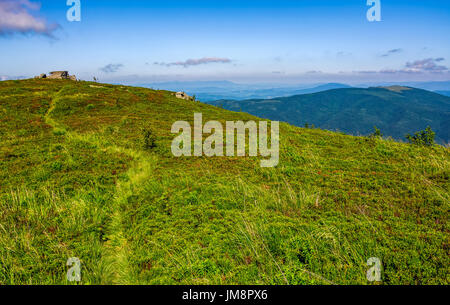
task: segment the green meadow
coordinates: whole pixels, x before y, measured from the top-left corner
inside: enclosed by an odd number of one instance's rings
[[[81,261],[81,284],[346,284],[379,285],[408,284],[450,284],[449,253],[450,149],[437,145],[429,147],[408,144],[375,137],[357,137],[318,129],[300,128],[280,123],[280,162],[276,168],[260,168],[260,157],[173,157],[170,148],[175,135],[170,133],[173,122],[184,120],[193,123],[194,113],[203,113],[203,120],[232,121],[262,120],[248,114],[175,98],[171,92],[124,86],[62,80],[0,81],[0,284],[75,284],[66,279],[68,257],[78,257]],[[369,282],[366,277],[370,257],[378,257],[382,263],[382,282]]]

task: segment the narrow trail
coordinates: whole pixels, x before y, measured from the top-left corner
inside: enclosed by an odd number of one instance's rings
[[[52,96],[50,103],[50,107],[49,108],[44,116],[44,119],[45,123],[52,127],[54,131],[57,127],[58,129],[58,124],[55,120],[51,118],[51,114],[54,110],[56,106],[56,101],[59,96],[59,95],[63,89],[63,88],[60,90]]]
[[[152,170],[155,166],[156,162],[156,157],[147,156],[142,153],[136,151],[115,146],[108,148],[108,150],[125,154],[133,158],[134,164],[126,173],[128,179],[122,182],[118,182],[111,208],[112,208],[111,220],[107,229],[107,241],[104,246],[104,254],[102,258],[102,264],[105,268],[104,278],[106,283],[111,284],[138,284],[136,277],[128,262],[128,257],[130,257],[130,251],[123,228],[123,212],[128,204],[128,198],[135,194],[137,189],[140,184],[151,177]]]
[[[73,131],[69,131],[62,125],[52,118],[51,114],[56,107],[62,89],[52,96],[50,106],[44,117],[46,123],[52,127],[54,131],[60,130],[64,130],[64,136],[69,140],[75,140],[87,142],[96,146],[99,151],[103,152],[119,153],[131,157],[133,160],[131,166],[125,174],[126,178],[116,183],[112,201],[109,207],[110,212],[109,219],[105,231],[107,241],[103,244],[102,255],[101,259],[99,263],[102,269],[101,284],[137,284],[137,280],[129,264],[130,251],[125,234],[123,226],[123,214],[128,204],[128,199],[136,190],[141,183],[150,177],[157,163],[156,157],[146,153],[121,147],[113,144],[100,137],[96,134],[91,133],[81,134]]]

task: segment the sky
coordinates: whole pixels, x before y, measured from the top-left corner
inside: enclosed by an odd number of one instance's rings
[[[68,21],[67,11],[76,4],[67,5],[68,0],[0,0],[0,80],[37,75],[55,70],[66,70],[82,79],[91,80],[95,75],[100,81],[130,84],[170,81],[225,80],[243,83],[304,83],[337,82],[355,83],[368,82],[429,81],[450,80],[450,0],[380,0],[380,21],[368,21],[367,12],[374,4],[368,5],[366,0],[279,0],[275,1],[215,0],[204,1],[170,0],[159,1],[147,0],[80,0],[80,21]]]

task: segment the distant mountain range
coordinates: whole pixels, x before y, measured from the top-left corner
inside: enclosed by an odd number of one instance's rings
[[[233,83],[228,81],[203,81],[201,82],[171,82],[147,84],[141,84],[140,86],[149,88],[173,91],[183,91],[192,96],[195,95],[197,99],[205,102],[223,99],[262,99],[295,95],[302,94],[313,93],[331,89],[344,88],[349,88],[352,86],[336,83],[332,83],[313,85],[305,85],[289,86],[273,84],[254,84],[250,85]]]
[[[351,87],[362,88],[397,85],[417,88],[432,91],[439,91],[438,93],[445,95],[449,95],[450,89],[450,81],[436,82],[409,82],[387,83],[370,83],[351,86],[347,84],[336,83],[288,85],[284,84],[240,84],[228,81],[200,81],[178,82],[171,82],[140,84],[139,86],[143,87],[173,91],[184,91],[191,96],[195,95],[197,99],[206,102],[224,99],[229,100],[260,99],[267,99],[279,97],[286,97],[301,94],[315,93],[332,89],[351,88]]]
[[[360,87],[365,88],[369,87],[392,86],[403,86],[410,87],[427,90],[430,91],[450,91],[450,81],[433,81],[429,82],[399,82],[379,83],[381,82],[373,83],[369,83],[357,85],[356,87]]]
[[[297,126],[303,126],[307,123],[323,129],[336,130],[355,135],[366,135],[372,133],[374,125],[378,127],[385,136],[390,136],[399,140],[406,140],[404,135],[425,129],[429,124],[436,133],[436,141],[441,144],[450,143],[450,97],[420,89],[402,86],[391,86],[389,87],[354,88],[342,88],[323,91],[315,93],[268,99],[252,99],[240,101],[232,100],[219,100],[208,103],[230,110],[246,112],[261,117],[273,120],[284,121]]]

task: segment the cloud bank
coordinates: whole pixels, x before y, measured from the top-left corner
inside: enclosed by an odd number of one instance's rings
[[[445,66],[436,64],[438,63],[445,60],[445,59],[441,57],[442,58],[429,58],[406,63],[405,70],[412,72],[433,72],[438,73],[448,71],[448,68]]]
[[[0,0],[0,35],[10,35],[18,33],[23,34],[40,34],[53,37],[52,33],[60,26],[56,24],[50,24],[44,19],[34,14],[40,11],[40,3],[32,2],[28,0]]]
[[[420,60],[416,60],[412,62],[407,62],[402,69],[385,69],[377,71],[376,70],[370,71],[354,71],[360,74],[373,74],[377,73],[386,74],[395,74],[399,73],[410,74],[417,74],[432,73],[436,74],[450,72],[449,68],[438,63],[446,59],[441,57],[439,58],[428,58]]]
[[[192,66],[202,65],[206,64],[217,63],[231,63],[231,60],[227,58],[209,57],[203,57],[205,58],[195,59],[189,59],[185,61],[180,61],[171,63],[157,62],[153,63],[156,65],[160,65],[169,67],[172,66],[181,66],[185,68]]]
[[[30,77],[25,76],[15,76],[1,75],[0,77],[0,81],[15,80],[26,79]]]

